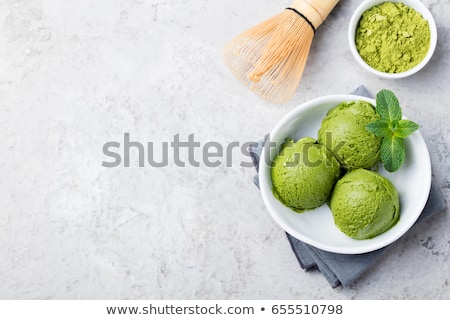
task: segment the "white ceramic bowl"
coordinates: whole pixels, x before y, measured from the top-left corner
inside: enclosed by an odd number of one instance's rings
[[[259,172],[260,187],[263,200],[271,216],[284,230],[294,237],[317,248],[332,252],[346,254],[357,254],[369,252],[386,246],[401,237],[415,222],[421,213],[427,201],[431,185],[431,166],[428,150],[421,133],[417,131],[405,139],[406,149],[406,157],[403,165],[396,173],[390,173],[384,170],[381,165],[378,172],[389,179],[397,188],[400,198],[400,220],[394,227],[380,235],[368,240],[356,240],[347,236],[336,227],[329,207],[326,203],[315,209],[297,213],[284,205],[274,197],[272,190],[272,184],[270,169],[272,161],[278,153],[278,148],[272,147],[266,147],[261,154]],[[329,110],[343,101],[362,100],[375,104],[375,100],[364,97],[352,95],[332,95],[315,99],[301,105],[294,109],[283,118],[270,133],[270,143],[279,147],[286,138],[298,139],[307,136],[317,139],[317,133],[323,118]]]
[[[351,52],[358,63],[365,69],[381,78],[396,79],[404,78],[414,74],[423,68],[430,60],[435,50],[437,42],[437,28],[433,16],[425,5],[419,0],[364,0],[357,8],[354,12],[349,23],[348,34],[348,39]],[[390,2],[400,2],[414,9],[418,12],[428,21],[430,29],[430,47],[427,54],[419,64],[405,72],[397,73],[388,73],[377,70],[368,65],[361,57],[356,49],[355,38],[356,30],[360,19],[363,13],[374,6],[387,1]]]

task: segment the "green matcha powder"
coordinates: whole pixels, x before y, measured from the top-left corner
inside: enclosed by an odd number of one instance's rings
[[[421,62],[427,53],[430,46],[430,29],[427,21],[416,10],[401,3],[384,2],[364,12],[357,28],[355,39],[356,47],[363,60],[373,68],[383,72],[392,73],[397,73],[406,71],[412,68]]]

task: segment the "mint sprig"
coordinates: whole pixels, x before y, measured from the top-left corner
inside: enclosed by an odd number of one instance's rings
[[[398,99],[392,91],[384,89],[377,93],[376,100],[376,111],[379,115],[381,119],[370,123],[366,126],[367,130],[377,136],[382,136],[380,153],[381,155],[381,161],[385,169],[390,172],[396,172],[402,165],[405,158],[405,146],[404,139],[418,129],[419,125],[412,121],[404,119],[402,119],[402,111]]]

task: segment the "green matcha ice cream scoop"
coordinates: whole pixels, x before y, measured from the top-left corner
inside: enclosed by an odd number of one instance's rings
[[[289,207],[298,212],[308,209],[316,208],[326,202],[336,181],[340,175],[340,165],[333,155],[325,146],[318,144],[316,140],[309,137],[299,139],[295,144],[292,140],[288,140],[282,145],[279,153],[275,158],[272,164],[271,171],[271,175],[273,186],[273,192],[276,198]]]
[[[370,103],[363,101],[353,101],[349,102],[343,102],[329,111],[322,121],[321,127],[318,132],[318,141],[329,148],[334,154],[343,167],[349,170],[360,168],[371,169],[380,159],[380,154],[381,138],[378,137],[366,130],[366,125],[374,121],[380,119],[374,108]]]
[[[399,218],[400,211],[399,198],[398,192],[392,183],[386,178],[375,172],[364,169],[358,169],[348,173],[337,182],[332,192],[329,205],[331,209],[335,224],[342,232],[355,239],[370,239],[386,231],[396,224]]]

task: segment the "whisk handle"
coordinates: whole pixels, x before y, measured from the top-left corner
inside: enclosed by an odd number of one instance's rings
[[[320,26],[327,17],[331,11],[340,0],[294,0],[291,7],[297,10],[309,20],[316,30]]]

